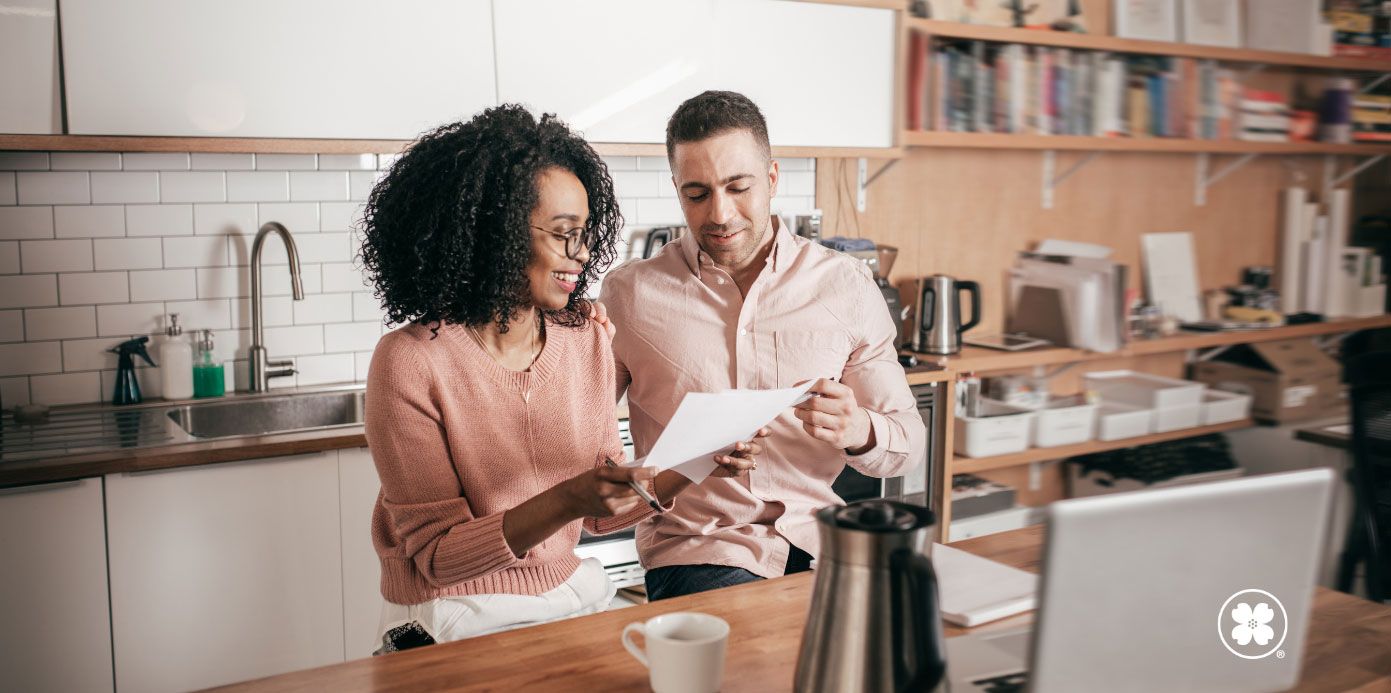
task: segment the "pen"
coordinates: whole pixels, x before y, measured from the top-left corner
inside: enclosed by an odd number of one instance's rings
[[[631,480],[626,483],[659,514],[665,511],[658,502],[640,485],[636,482]],[[610,458],[606,457],[605,461],[608,466],[613,467],[619,466]]]

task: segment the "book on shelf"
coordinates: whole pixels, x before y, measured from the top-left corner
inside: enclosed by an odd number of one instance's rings
[[[1244,89],[1236,73],[1213,59],[1178,56],[1132,55],[1115,52],[937,36],[914,30],[909,45],[908,128],[946,132],[1292,142],[1295,114],[1283,95]],[[1355,122],[1354,139],[1383,142],[1391,131],[1391,96],[1360,95],[1354,112],[1365,116]]]

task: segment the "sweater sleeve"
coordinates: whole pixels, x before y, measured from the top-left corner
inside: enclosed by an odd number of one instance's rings
[[[407,334],[394,333],[381,340],[373,356],[366,392],[365,433],[382,486],[382,503],[398,553],[412,560],[425,580],[435,587],[444,587],[482,577],[520,562],[507,543],[502,530],[503,512],[476,518],[455,469],[448,444],[437,389],[438,381],[429,362]]]
[[[599,457],[595,460],[595,466],[604,466],[606,456],[621,464],[625,461],[625,454],[618,428],[617,418],[613,409],[606,404],[615,400],[613,393],[617,386],[615,377],[620,368],[615,361],[609,340],[601,335],[597,347],[599,357],[597,367],[599,382],[605,383],[607,396],[601,399],[602,405],[591,408],[597,412],[594,425],[605,431],[604,438],[606,442]],[[620,531],[636,524],[655,514],[655,510],[645,504],[639,508],[619,516],[600,518],[584,518],[583,527],[591,534],[601,535]],[[655,499],[656,494],[654,485],[650,481],[644,486]],[[663,509],[670,510],[674,505],[674,498]],[[626,377],[626,369],[621,372]]]

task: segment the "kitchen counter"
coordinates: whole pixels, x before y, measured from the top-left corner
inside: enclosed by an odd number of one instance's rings
[[[361,395],[362,384],[279,389],[263,394],[238,393],[219,398],[179,401],[150,400],[142,404],[118,407],[103,403],[53,408],[47,421],[35,424],[18,424],[7,412],[0,433],[0,488],[69,480],[114,473],[142,471],[366,446],[359,406],[353,416],[329,426],[306,427],[285,423],[283,411],[264,427],[250,430],[265,431],[281,427],[295,430],[216,437],[195,437],[167,414],[178,409],[225,412],[224,405],[238,406],[288,398]],[[203,415],[204,419],[221,417],[225,414]]]
[[[624,625],[673,611],[703,611],[723,617],[731,626],[723,691],[790,691],[812,583],[812,573],[804,573],[575,619],[236,684],[216,690],[258,692],[315,690],[352,691],[491,690],[541,690],[628,691],[647,690],[647,671],[622,648],[619,639]],[[1387,690],[1391,685],[1391,607],[1317,587],[1299,691]],[[1039,526],[954,543],[955,547],[1033,572],[1038,572],[1044,531]],[[945,625],[948,638],[977,631],[1012,628],[1030,623],[1033,614],[1024,614],[971,629]]]

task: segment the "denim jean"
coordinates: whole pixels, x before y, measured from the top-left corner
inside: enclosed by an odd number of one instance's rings
[[[666,566],[647,570],[645,577],[646,589],[649,602],[762,580],[763,578],[743,568],[707,564]],[[811,555],[799,548],[792,545],[784,575],[810,570]]]

